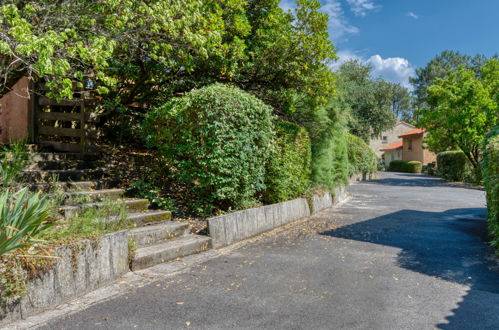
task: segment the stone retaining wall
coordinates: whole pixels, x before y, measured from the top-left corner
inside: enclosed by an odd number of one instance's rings
[[[211,218],[208,219],[208,227],[214,248],[220,248],[257,235],[288,223],[311,215],[334,206],[348,198],[348,194],[345,187],[338,187],[332,196],[329,192],[312,196],[310,206],[306,199],[302,198],[256,208],[249,209]],[[377,173],[364,175],[363,174],[351,176],[350,183],[365,180],[372,180],[377,178]]]
[[[213,240],[213,247],[217,248],[229,245],[247,238],[251,237],[301,218],[310,216],[310,209],[306,198],[300,198],[285,202],[249,209],[207,219],[210,234]]]
[[[7,306],[0,306],[0,326],[36,314],[54,307],[68,300],[82,295],[105,285],[129,271],[128,258],[128,234],[127,230],[116,232],[104,235],[98,242],[83,241],[80,246],[74,249],[65,247],[56,250],[59,258],[53,268],[31,282],[28,288],[28,292],[18,303]]]

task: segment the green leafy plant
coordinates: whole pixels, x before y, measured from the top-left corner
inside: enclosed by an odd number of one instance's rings
[[[7,190],[0,193],[0,255],[7,254],[15,250],[26,246],[35,240],[44,231],[48,229],[51,225],[44,222],[48,219],[50,212],[50,204],[48,198],[38,193],[33,194],[29,192],[27,188],[24,188],[14,194]]]
[[[277,120],[274,124],[276,132],[275,145],[275,151],[271,156],[267,166],[265,180],[266,189],[263,194],[263,201],[266,203],[276,203],[302,196],[310,189],[311,181],[311,143],[307,132],[304,128],[292,123]]]
[[[482,146],[483,154],[483,158],[482,167],[484,184],[486,191],[489,225],[489,231],[492,238],[492,245],[499,249],[499,126],[497,126],[487,135]]]
[[[153,110],[149,115],[144,125],[144,131],[149,147],[157,147],[172,168],[172,175],[188,185],[190,190],[198,197],[198,202],[206,205],[208,213],[210,208],[217,209],[244,208],[254,204],[256,194],[264,190],[264,178],[267,159],[272,147],[273,135],[271,108],[255,97],[237,88],[218,84],[191,91],[183,97]]]
[[[418,161],[411,161],[397,160],[393,160],[395,161],[391,161],[389,167],[388,171],[398,172],[413,173],[421,173],[422,171],[422,163]]]
[[[346,132],[346,137],[348,153],[349,169],[349,175],[358,174],[365,174],[376,173],[378,166],[378,158],[368,145],[361,138]]]
[[[23,171],[28,164],[30,160],[30,155],[27,151],[25,144],[21,142],[17,142],[9,145],[0,146],[0,186],[7,187],[12,185],[16,183],[20,177]]]
[[[170,198],[161,197],[161,190],[152,183],[139,180],[133,183],[128,187],[127,192],[136,196],[148,199],[154,208],[155,207],[160,209],[169,210],[175,213],[176,209],[175,204],[175,200]]]
[[[470,164],[464,152],[460,151],[445,151],[437,154],[437,175],[448,181],[464,181],[467,173],[470,169]]]

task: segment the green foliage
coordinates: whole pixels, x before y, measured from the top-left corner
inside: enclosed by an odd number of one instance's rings
[[[149,115],[143,127],[149,146],[156,147],[173,168],[172,175],[189,185],[192,192],[199,197],[199,202],[205,205],[223,209],[248,207],[254,203],[256,194],[264,189],[264,178],[267,159],[272,147],[273,135],[271,108],[253,96],[233,87],[217,84],[192,91],[180,99],[175,99],[161,107],[154,109]]]
[[[487,60],[485,56],[480,54],[473,56],[474,57],[454,51],[445,50],[434,58],[423,67],[416,69],[416,73],[415,77],[409,77],[410,81],[414,88],[415,102],[415,107],[418,109],[423,109],[430,108],[428,97],[428,87],[432,85],[440,78],[444,79],[449,71],[453,71],[462,66],[477,73],[480,72],[482,66]]]
[[[499,69],[498,60],[490,60],[482,69],[481,74],[477,75],[474,71],[461,67],[454,71],[450,71],[445,79],[437,79],[435,83],[428,88],[428,101],[432,108],[418,110],[419,119],[418,126],[423,127],[429,132],[426,141],[430,150],[435,151],[442,151],[458,148],[462,150],[474,168],[478,168],[480,160],[480,148],[484,135],[499,122],[497,97],[499,82]]]
[[[427,175],[431,176],[435,176],[436,174],[436,162],[432,162],[425,165],[423,165],[423,169],[422,172]]]
[[[366,143],[360,138],[356,136],[349,133],[346,133],[345,135],[347,143],[348,154],[349,170],[349,175],[358,174],[364,174],[373,173],[377,172],[378,164],[378,159],[376,155]]]
[[[27,275],[21,266],[22,265],[13,258],[9,258],[0,256],[0,305],[7,305],[19,301],[25,294],[27,290]]]
[[[389,166],[388,171],[398,172],[411,173],[421,173],[422,171],[422,163],[418,161],[411,161],[397,160],[393,160],[395,161],[391,161]]]
[[[11,193],[8,189],[0,193],[0,256],[26,246],[32,242],[44,231],[51,226],[45,223],[50,214],[48,197],[39,195],[41,193],[31,194],[26,187],[17,192]]]
[[[175,203],[175,199],[161,197],[161,190],[152,183],[141,180],[138,180],[131,184],[128,189],[128,192],[132,193],[134,196],[138,196],[149,200],[153,207],[156,207],[160,209],[167,210],[174,212],[176,211]]]
[[[395,88],[393,84],[380,80],[373,80],[371,77],[371,67],[364,65],[355,59],[342,64],[336,74],[337,78],[338,92],[343,95],[351,111],[351,118],[349,122],[350,132],[368,142],[373,135],[379,135],[384,131],[394,126],[396,122],[394,112],[399,108],[406,106],[405,101],[399,98],[400,96],[395,97]]]
[[[305,129],[295,124],[282,121],[276,121],[274,125],[275,126],[276,136],[274,143],[275,149],[268,162],[265,178],[266,189],[263,194],[263,201],[268,204],[281,202],[302,196],[309,190],[311,183],[311,144],[309,136]]]
[[[328,190],[332,191],[334,188],[348,184],[348,159],[347,142],[343,130],[328,129],[313,140],[312,151],[312,177],[315,188]]]
[[[40,238],[51,244],[62,245],[74,245],[84,239],[91,239],[96,240],[104,234],[124,229],[129,228],[131,224],[127,222],[128,212],[125,203],[117,201],[113,199],[106,199],[101,207],[97,208],[91,208],[85,209],[81,212],[73,214],[67,218],[52,223],[53,227],[49,230],[44,231],[40,236]],[[112,220],[105,220],[111,217],[117,217]]]
[[[489,225],[489,229],[492,240],[492,245],[499,249],[499,126],[493,129],[487,136],[483,144],[483,161],[482,165],[484,185],[486,190]]]
[[[465,154],[461,151],[445,151],[437,154],[437,175],[448,181],[465,181],[466,176],[469,171],[469,162],[467,159]]]
[[[14,143],[10,145],[6,145],[0,146],[0,187],[8,187],[16,183],[20,177],[23,171],[28,164],[30,159],[29,154],[24,143],[20,142],[18,143]]]

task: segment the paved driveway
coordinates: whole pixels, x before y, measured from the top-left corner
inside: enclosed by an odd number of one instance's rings
[[[225,256],[212,259],[185,272],[141,288],[120,297],[92,306],[86,310],[49,324],[48,329],[306,329],[499,329],[499,271],[491,249],[487,245],[484,197],[484,191],[445,185],[437,179],[417,175],[386,173],[380,181],[352,185],[349,189],[354,197],[340,208],[326,211],[283,233],[265,236]]]

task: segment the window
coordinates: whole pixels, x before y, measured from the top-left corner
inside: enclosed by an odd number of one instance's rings
[[[408,150],[412,150],[413,149],[412,144],[412,139],[409,139],[408,142]]]
[[[382,136],[382,143],[385,144],[389,141],[387,141],[387,136]]]

